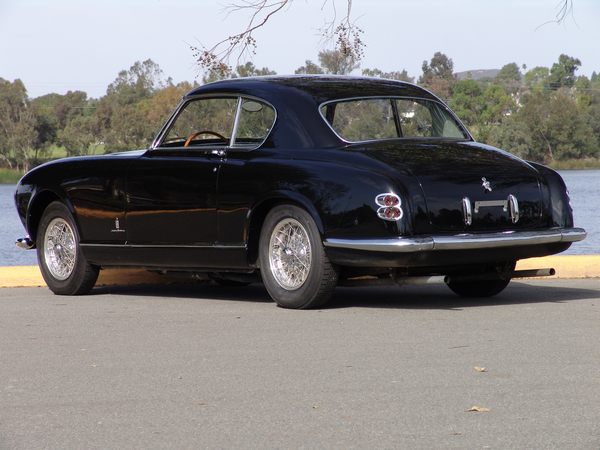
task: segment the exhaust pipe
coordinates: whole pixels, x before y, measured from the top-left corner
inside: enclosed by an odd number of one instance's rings
[[[433,276],[397,277],[392,276],[384,278],[371,277],[370,276],[344,280],[340,280],[338,285],[346,287],[385,286],[424,285],[447,284],[454,282],[464,282],[492,280],[507,280],[515,278],[531,278],[552,276],[556,273],[554,268],[549,268],[545,269],[537,269],[502,272],[492,272],[477,274],[447,275]]]
[[[451,282],[464,282],[473,281],[496,280],[507,280],[515,278],[531,278],[552,276],[556,274],[555,269],[551,268],[544,269],[537,269],[501,272],[497,273],[493,272],[478,274],[456,275],[450,275],[446,276],[444,282],[447,284]]]

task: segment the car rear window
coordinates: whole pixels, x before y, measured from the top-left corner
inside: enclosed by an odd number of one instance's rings
[[[324,118],[338,135],[343,139],[350,142],[354,142],[398,138],[444,138],[463,139],[468,138],[459,122],[441,105],[433,101],[418,99],[376,98],[365,98],[340,101],[327,103],[321,107],[321,112]]]

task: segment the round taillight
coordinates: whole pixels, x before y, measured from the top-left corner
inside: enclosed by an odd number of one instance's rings
[[[384,205],[389,207],[390,206],[394,206],[398,205],[399,201],[399,198],[393,195],[386,195],[383,200]]]
[[[376,204],[379,206],[377,213],[378,217],[379,217],[385,220],[394,221],[400,220],[403,216],[403,212],[400,206],[401,206],[402,202],[399,196],[393,193],[384,193],[378,195],[375,199]]]
[[[385,208],[385,215],[387,219],[395,219],[401,216],[401,212],[398,208],[394,207],[387,207],[389,208]]]

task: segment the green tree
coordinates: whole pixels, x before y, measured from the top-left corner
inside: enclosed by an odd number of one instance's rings
[[[593,103],[588,107],[582,115],[582,119],[592,131],[592,134],[595,141],[592,148],[600,148],[600,103]]]
[[[543,87],[546,80],[550,74],[550,70],[546,67],[542,67],[538,66],[525,73],[525,84],[530,88]]]
[[[572,87],[576,81],[576,77],[575,73],[581,65],[581,61],[578,59],[562,54],[560,54],[558,63],[554,63],[550,70],[550,74],[547,80],[549,88],[557,90],[563,87]]]
[[[591,105],[594,101],[594,97],[593,93],[592,82],[585,76],[579,76],[575,82],[573,86],[573,93],[576,95],[578,108],[582,111],[586,111]]]
[[[346,75],[361,66],[357,59],[352,53],[348,53],[338,50],[324,50],[319,52],[318,57],[321,66],[326,74]]]
[[[493,83],[502,87],[507,93],[512,94],[517,94],[522,84],[523,76],[517,64],[515,63],[510,63],[504,66],[503,66],[499,73],[494,77]]]
[[[481,86],[477,81],[470,79],[458,81],[454,88],[453,95],[450,106],[461,120],[468,126],[472,126],[478,123],[480,119],[480,115],[485,106],[485,99],[483,96],[483,91]]]
[[[108,153],[148,148],[156,134],[156,130],[148,120],[148,116],[143,109],[134,105],[127,105],[117,109],[112,116],[110,129],[104,134],[106,146],[104,150]]]
[[[513,110],[514,110],[516,105],[510,95],[508,95],[500,86],[492,85],[486,89],[483,96],[485,100],[485,106],[481,114],[482,120],[483,122],[492,127],[500,124],[505,116]]]
[[[423,61],[422,69],[423,73],[418,80],[418,84],[424,87],[443,99],[450,99],[451,96],[458,79],[453,72],[453,61],[444,54],[440,52],[436,52],[430,62]]]
[[[50,146],[57,142],[57,135],[59,128],[58,118],[55,113],[54,106],[54,99],[61,96],[58,94],[50,94],[30,100],[33,108],[36,121],[35,129],[38,136],[38,145],[36,146],[34,158],[37,160],[48,155],[50,150]]]
[[[598,155],[598,143],[591,125],[587,119],[577,107],[576,103],[567,91],[553,92],[535,91],[527,100],[517,115],[529,128],[531,132],[533,151],[538,161],[548,160],[553,161],[562,159],[594,156]]]
[[[242,77],[240,78],[246,77],[259,76],[276,75],[277,73],[268,69],[268,68],[264,67],[261,69],[257,69],[252,62],[248,62],[244,65],[238,65],[236,68],[236,77]]]
[[[13,82],[0,78],[0,158],[13,169],[13,159],[16,164],[17,169],[22,168],[26,171],[30,168],[30,151],[36,146],[37,134],[35,128],[36,122],[33,108],[31,106],[24,83],[18,79]]]
[[[384,72],[376,68],[372,70],[370,69],[362,69],[362,76],[371,77],[390,79],[394,80],[407,82],[414,83],[414,77],[409,77],[407,72],[404,68],[401,72],[397,71],[389,72]]]
[[[138,61],[127,71],[124,70],[120,72],[114,82],[109,85],[107,91],[107,96],[114,96],[117,100],[119,106],[129,105],[137,103],[143,100],[151,98],[160,90],[172,83],[171,78],[164,80],[164,74],[160,67],[150,59],[141,63]]]
[[[540,160],[540,157],[533,152],[533,144],[530,130],[525,123],[509,117],[505,119],[501,127],[494,128],[491,132],[487,143],[495,146],[511,153],[525,160]]]
[[[306,60],[305,65],[295,70],[295,74],[323,74],[325,73],[323,69],[317,64],[314,63],[310,60]]]
[[[163,89],[150,99],[145,100],[137,104],[136,108],[144,114],[151,129],[157,133],[181,100],[182,96],[188,93],[194,87],[189,83],[181,83],[177,86],[169,86]]]
[[[63,130],[59,130],[57,136],[58,140],[65,148],[67,152],[67,156],[80,156],[89,154],[90,147],[98,141],[99,134],[97,117],[93,116],[81,116],[74,117]]]

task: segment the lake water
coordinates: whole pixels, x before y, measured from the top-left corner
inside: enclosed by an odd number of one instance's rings
[[[569,255],[593,255],[600,254],[600,170],[560,171],[568,187],[574,212],[575,226],[585,228],[589,235],[584,241],[573,244],[570,249],[562,254]],[[15,186],[7,184],[0,184],[0,266],[10,266],[37,265],[37,256],[34,250],[25,251],[17,248],[14,244],[16,238],[24,236],[25,232],[17,215],[13,197]]]

